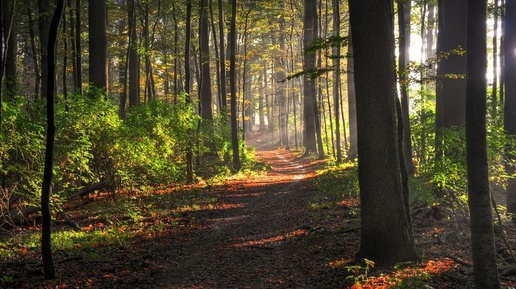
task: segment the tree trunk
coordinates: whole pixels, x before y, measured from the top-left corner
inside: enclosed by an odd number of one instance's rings
[[[398,13],[399,35],[400,35],[399,42],[399,65],[400,96],[401,108],[403,120],[403,150],[405,166],[408,174],[412,174],[416,170],[412,158],[412,151],[411,134],[409,112],[408,87],[409,84],[407,66],[409,62],[410,36],[411,1],[409,1],[404,4],[402,2],[398,2]]]
[[[348,34],[348,44],[347,67],[347,77],[348,99],[348,110],[349,120],[350,142],[348,156],[348,160],[353,160],[357,158],[358,154],[357,135],[357,120],[355,84],[354,64],[353,47],[353,43],[351,31]]]
[[[358,165],[361,207],[361,240],[358,258],[366,258],[374,261],[381,266],[389,266],[401,262],[418,260],[411,232],[411,225],[407,217],[403,196],[397,130],[396,107],[396,90],[393,25],[393,3],[389,1],[373,0],[353,0],[349,1],[351,26],[353,36],[357,117],[358,135]]]
[[[341,75],[340,71],[341,67],[340,65],[341,61],[340,57],[341,53],[340,49],[340,45],[335,45],[333,49],[334,59],[333,61],[335,69],[334,72],[333,95],[335,122],[336,148],[336,155],[337,163],[341,163],[342,161],[341,141],[340,120],[340,114],[339,110],[340,106],[339,102]],[[340,0],[333,0],[333,34],[336,38],[340,38]]]
[[[48,81],[46,94],[47,98],[47,131],[45,153],[44,172],[42,184],[41,200],[42,230],[41,244],[43,266],[45,279],[55,279],[55,270],[52,253],[51,238],[51,222],[50,200],[53,172],[53,164],[54,142],[55,131],[54,110],[55,62],[55,52],[58,29],[60,19],[63,12],[64,0],[58,0],[57,5],[48,30],[47,49],[48,64],[46,72]]]
[[[190,60],[191,38],[191,15],[192,7],[191,0],[187,0],[186,20],[185,39],[185,46],[184,50],[185,56],[185,88],[186,102],[191,104],[190,87],[191,76],[190,69]],[[190,139],[187,145],[186,161],[187,169],[187,182],[193,182],[194,178],[193,163],[193,151],[192,149],[194,140]]]
[[[140,102],[139,71],[139,57],[137,51],[138,48],[137,45],[136,17],[135,0],[128,0],[128,27],[129,33],[128,54],[127,63],[128,67],[129,105],[130,107],[138,104]]]
[[[89,80],[91,84],[100,89],[106,94],[108,91],[108,75],[107,54],[106,15],[106,2],[102,0],[90,0],[88,5],[89,43]]]
[[[225,48],[224,17],[223,0],[218,0],[218,5],[219,27],[219,42],[220,72],[220,83],[221,105],[224,112],[227,108],[227,94],[226,63]]]
[[[468,1],[467,18],[467,42],[468,46],[467,61],[467,75],[466,88],[467,92],[466,109],[466,139],[468,182],[468,202],[470,210],[470,218],[475,288],[489,289],[500,288],[497,265],[497,256],[495,247],[488,170],[486,131],[486,71],[487,63],[486,40],[486,26],[487,0]]]
[[[9,97],[15,96],[17,93],[17,40],[15,20],[15,1],[11,0],[2,0],[2,6],[3,36],[4,37],[3,41],[5,51],[4,66],[0,68],[5,70],[5,83],[4,96]]]
[[[316,121],[315,110],[317,107],[313,105],[316,101],[316,83],[314,77],[309,73],[304,75],[304,105],[303,109],[304,113],[304,128],[303,135],[305,150],[305,154],[313,153],[317,151],[316,142]],[[305,5],[304,12],[304,32],[303,43],[305,52],[309,47],[316,38],[318,33],[317,20],[317,0],[304,0]],[[304,58],[304,70],[311,73],[315,68],[316,57],[315,53],[305,53]]]
[[[212,103],[211,78],[210,65],[209,31],[208,0],[201,0],[200,6],[199,41],[201,74],[200,77],[200,94],[201,116],[203,120],[211,121],[213,120]]]
[[[437,69],[436,102],[436,158],[448,152],[442,152],[442,143],[444,141],[444,129],[458,128],[464,125],[465,121],[465,79],[466,57],[463,55],[457,55],[453,50],[461,48],[466,50],[466,22],[467,0],[438,0],[438,24],[437,53],[441,55],[446,54],[451,54],[439,62]]]
[[[77,88],[78,92],[81,96],[83,94],[82,83],[82,65],[81,30],[81,0],[76,0],[75,15],[75,23],[76,21],[75,28],[75,56],[74,58],[76,71],[75,73]]]
[[[504,125],[504,128],[507,134],[508,142],[506,150],[506,160],[505,169],[509,176],[514,176],[516,172],[515,162],[516,160],[516,81],[508,81],[505,85]],[[516,4],[512,1],[506,1],[506,10],[504,30],[505,40],[504,39],[505,51],[513,51],[516,46]],[[507,207],[508,213],[516,214],[516,179],[511,177],[508,181],[506,190],[507,194]],[[507,53],[505,57],[504,74],[507,79],[516,79],[516,55],[513,53]]]
[[[46,77],[52,76],[42,72],[48,71],[48,58],[47,51],[48,35],[49,31],[51,10],[50,9],[50,0],[38,0],[38,25],[40,44],[41,69],[42,73],[40,91],[41,89],[40,95],[42,99],[46,99],[47,95],[47,85],[50,81]]]
[[[231,133],[232,141],[233,161],[233,165],[234,169],[238,171],[241,167],[239,151],[238,129],[237,116],[237,97],[236,92],[237,88],[236,81],[236,42],[237,38],[236,31],[237,0],[232,0],[232,8],[229,39],[230,63],[230,89],[231,97],[230,101],[231,111]]]

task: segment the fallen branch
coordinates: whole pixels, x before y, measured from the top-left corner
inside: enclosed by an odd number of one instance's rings
[[[84,188],[75,192],[74,192],[70,195],[72,200],[73,199],[79,197],[84,197],[93,192],[98,190],[106,188],[109,184],[109,182],[107,181],[103,181],[91,185]]]
[[[463,260],[458,257],[454,256],[450,254],[447,254],[444,256],[450,259],[459,264],[463,265],[467,267],[473,267],[473,265]]]

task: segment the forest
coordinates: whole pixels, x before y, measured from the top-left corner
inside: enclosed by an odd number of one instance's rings
[[[297,0],[275,1],[253,0],[1,0],[0,15],[0,288],[495,288],[516,288],[516,82],[516,2],[500,0]]]

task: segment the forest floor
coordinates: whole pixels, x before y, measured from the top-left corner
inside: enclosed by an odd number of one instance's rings
[[[422,262],[404,265],[396,268],[373,268],[355,260],[360,238],[359,204],[357,199],[336,199],[317,190],[314,184],[318,169],[322,169],[326,163],[312,158],[303,158],[295,151],[269,148],[254,142],[258,149],[256,153],[257,159],[268,164],[270,171],[201,186],[157,189],[153,192],[161,196],[157,202],[146,195],[128,194],[128,199],[137,200],[138,207],[128,206],[129,210],[138,211],[140,218],[109,220],[100,212],[104,201],[108,208],[116,202],[122,205],[124,196],[120,193],[117,202],[103,195],[89,205],[90,212],[84,206],[69,214],[82,227],[82,231],[67,237],[76,243],[55,250],[57,280],[43,281],[37,250],[21,244],[3,244],[0,249],[17,251],[13,258],[2,261],[0,287],[7,288],[179,288],[201,289],[216,288],[419,288],[472,288],[472,272],[467,233],[468,222],[451,221],[446,219],[447,209],[427,207],[417,209],[414,218],[414,231],[417,247],[422,257]],[[503,279],[505,288],[513,288],[510,272]],[[98,232],[103,241],[89,238],[81,232],[91,233]],[[509,242],[514,243],[516,230],[509,228]],[[189,205],[180,204],[170,198],[188,199]],[[17,232],[39,231],[36,226]],[[58,224],[57,231],[70,230]],[[130,231],[130,237],[120,237]]]

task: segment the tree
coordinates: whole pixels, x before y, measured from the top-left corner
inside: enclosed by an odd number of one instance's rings
[[[380,265],[392,265],[400,262],[418,259],[403,198],[397,130],[396,107],[396,89],[393,24],[393,5],[392,1],[372,0],[350,0],[350,21],[353,38],[358,140],[358,164],[361,210],[361,240],[358,258],[366,258],[374,261]]]
[[[58,0],[56,8],[49,27],[49,34],[47,46],[48,57],[47,62],[48,64],[46,72],[48,81],[46,94],[47,98],[47,131],[45,151],[44,173],[43,177],[41,197],[42,231],[41,243],[42,257],[44,272],[45,279],[55,279],[55,271],[52,253],[51,238],[51,221],[50,198],[53,174],[53,163],[54,141],[55,131],[54,112],[55,60],[55,54],[58,29],[60,19],[63,12],[64,0]]]
[[[437,52],[442,58],[437,67],[436,106],[436,151],[437,157],[448,152],[442,152],[441,149],[444,136],[444,129],[449,129],[463,126],[465,122],[465,81],[464,77],[466,66],[466,58],[454,50],[461,49],[466,49],[466,22],[467,0],[438,0],[438,23]]]
[[[348,102],[349,132],[350,130],[350,144],[348,154],[348,159],[353,160],[357,157],[358,153],[357,142],[357,130],[356,101],[355,84],[354,67],[353,48],[351,30],[348,34],[348,44],[347,67],[347,80]]]
[[[481,289],[500,288],[497,265],[497,256],[495,247],[488,171],[486,129],[486,70],[487,64],[486,41],[486,24],[487,0],[468,1],[467,18],[467,45],[468,43],[466,89],[467,93],[466,104],[466,139],[468,182],[468,202],[470,210],[470,218],[475,288]]]
[[[310,46],[317,36],[318,27],[317,22],[317,0],[304,0],[305,5],[304,12],[304,29],[303,46],[305,51],[304,60],[304,69],[307,73],[304,77],[304,84],[303,88],[304,92],[304,108],[304,125],[303,136],[305,149],[305,153],[316,152],[316,125],[314,101],[316,98],[316,83],[314,77],[311,73],[315,70],[315,65],[316,57],[315,53],[306,51]]]
[[[135,0],[128,0],[127,4],[128,10],[128,28],[129,32],[128,43],[128,55],[127,59],[128,73],[128,85],[129,87],[128,92],[129,106],[137,105],[140,101],[139,72],[139,58],[137,50],[137,32],[136,28],[137,24],[136,19],[136,13]]]
[[[340,48],[340,44],[334,45],[334,60],[333,60],[335,69],[334,73],[333,94],[334,108],[335,120],[336,142],[336,155],[337,163],[342,162],[341,139],[339,103],[340,101],[340,84],[341,80],[340,75],[341,75],[340,70],[341,65],[340,64],[341,60],[340,57],[341,53]],[[333,32],[334,37],[339,38],[340,36],[340,0],[332,0],[333,10]]]
[[[236,0],[232,0],[232,7],[229,39],[230,69],[229,73],[230,83],[230,92],[231,96],[230,100],[231,118],[231,138],[233,157],[233,166],[235,170],[240,170],[241,166],[239,151],[238,131],[237,114],[237,105],[236,98],[237,100],[236,89],[236,51],[237,31],[236,33],[237,2]]]
[[[191,0],[187,0],[186,18],[185,43],[184,51],[185,53],[185,64],[184,62],[185,70],[185,88],[186,102],[191,104],[190,87],[191,76],[190,71],[190,61],[189,63],[191,44],[191,17],[192,5]],[[189,141],[187,147],[186,159],[187,171],[187,182],[194,182],[193,159],[192,141]]]
[[[2,17],[4,33],[3,34],[3,42],[5,46],[5,56],[4,60],[5,68],[3,65],[0,69],[5,70],[5,96],[14,96],[17,92],[17,67],[16,63],[17,59],[17,38],[15,20],[15,1],[11,0],[3,0],[1,4],[2,6]]]
[[[39,43],[41,63],[40,67],[42,72],[48,71],[48,57],[47,52],[48,36],[50,24],[50,17],[51,13],[50,6],[50,0],[38,0],[38,21],[39,39],[40,39]],[[49,82],[48,77],[50,76],[45,73],[42,73],[41,78],[36,80],[41,83],[40,88],[40,94],[43,100],[46,98],[46,94],[48,90],[46,86]],[[36,75],[36,79],[40,76]]]
[[[202,119],[204,120],[213,121],[212,102],[210,60],[209,33],[209,23],[208,4],[208,0],[200,0],[200,6],[199,42],[201,71],[200,78],[200,87],[201,115]]]
[[[405,165],[409,174],[413,173],[415,169],[412,157],[412,148],[410,128],[408,91],[408,71],[406,71],[409,61],[410,39],[410,31],[411,1],[404,2],[399,1],[397,5],[398,9],[399,39],[399,62],[398,66],[400,71],[399,75],[400,87],[400,98],[403,121],[403,152]]]
[[[506,155],[506,162],[505,167],[507,174],[512,177],[508,181],[506,190],[507,194],[507,209],[509,213],[516,214],[516,180],[513,175],[516,173],[516,168],[514,164],[516,160],[516,155],[514,152],[516,148],[515,144],[516,136],[516,115],[515,111],[516,105],[516,82],[512,81],[505,82],[504,128],[509,141],[505,155]],[[504,46],[504,51],[514,51],[516,44],[516,3],[513,1],[507,1],[505,11],[505,25],[503,34],[505,35]],[[516,55],[513,53],[506,53],[505,57],[504,74],[507,79],[514,79],[516,76]]]
[[[107,92],[108,84],[107,48],[106,23],[106,2],[102,0],[90,0],[88,5],[89,45],[89,81],[95,86]]]

